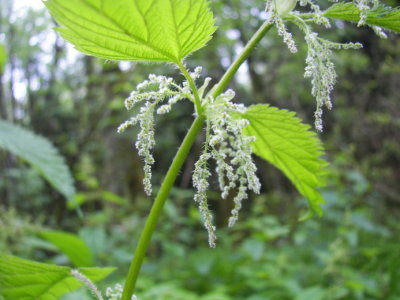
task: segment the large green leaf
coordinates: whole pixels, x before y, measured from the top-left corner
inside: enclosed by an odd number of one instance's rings
[[[61,296],[82,286],[81,282],[71,275],[72,269],[65,267],[46,264],[34,262],[12,256],[4,255],[0,255],[0,294],[6,300],[58,300]],[[114,268],[80,268],[79,271],[94,282],[101,280],[114,271]]]
[[[370,25],[379,26],[396,32],[400,32],[400,9],[381,6],[376,9],[369,12],[366,23]],[[331,6],[328,10],[324,12],[324,16],[335,19],[338,19],[355,22],[359,22],[360,18],[360,11],[355,4],[351,3],[338,3]]]
[[[319,157],[323,154],[321,143],[314,133],[309,130],[309,126],[302,124],[300,120],[291,112],[266,105],[253,105],[243,114],[245,118],[249,120],[250,124],[245,130],[245,134],[256,137],[256,141],[253,144],[253,152],[272,164],[283,172],[291,181],[302,195],[307,198],[312,210],[320,215],[322,214],[322,210],[320,206],[324,201],[318,189],[320,187],[324,185],[324,167],[328,164]]]
[[[4,68],[6,64],[7,60],[7,55],[4,45],[0,44],[0,74],[4,72]]]
[[[0,148],[3,148],[20,157],[28,162],[41,174],[49,181],[49,183],[68,199],[72,199],[75,193],[75,190],[71,174],[63,158],[58,152],[56,148],[46,139],[16,125],[5,121],[0,120]]]
[[[213,16],[209,9],[207,0],[67,0],[46,0],[45,4],[53,16],[62,27],[59,29],[64,38],[74,44],[77,49],[86,54],[112,60],[180,62],[186,56],[204,46],[210,40],[215,29]]]
[[[53,244],[62,252],[66,255],[75,266],[80,267],[89,267],[94,266],[93,254],[90,249],[88,245],[79,237],[73,234],[66,232],[49,230],[45,230],[38,233],[40,237],[47,240]]]

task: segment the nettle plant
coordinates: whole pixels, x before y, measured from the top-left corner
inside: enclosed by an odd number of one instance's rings
[[[199,207],[204,224],[208,232],[208,242],[211,248],[216,246],[217,236],[212,214],[207,203],[207,192],[210,187],[210,175],[215,174],[218,181],[222,199],[233,194],[234,205],[228,225],[233,226],[238,220],[242,202],[248,198],[249,193],[259,193],[261,188],[252,154],[256,154],[282,171],[308,201],[310,209],[305,218],[322,214],[321,206],[324,202],[318,189],[324,185],[327,164],[321,157],[324,153],[320,140],[294,113],[263,104],[246,107],[235,100],[235,92],[227,87],[239,68],[268,31],[274,26],[291,53],[297,52],[297,46],[285,24],[290,23],[298,27],[303,34],[308,50],[304,76],[311,79],[312,89],[311,94],[316,98],[315,125],[316,131],[322,131],[323,125],[322,116],[324,107],[332,109],[331,95],[337,76],[331,58],[334,50],[362,48],[360,43],[337,43],[320,37],[314,28],[320,26],[327,28],[335,25],[336,20],[353,22],[358,26],[370,26],[382,39],[387,37],[385,31],[400,31],[400,10],[384,6],[377,0],[357,0],[332,4],[327,10],[322,10],[313,0],[268,0],[266,4],[266,19],[224,75],[215,86],[210,86],[211,78],[203,78],[201,66],[189,71],[186,66],[188,56],[206,45],[216,30],[215,21],[207,0],[48,0],[44,3],[61,27],[57,29],[61,35],[83,53],[112,61],[144,61],[174,64],[186,80],[181,84],[177,84],[174,79],[160,75],[149,75],[148,80],[141,82],[125,101],[127,110],[138,108],[138,113],[118,127],[119,133],[133,126],[140,126],[136,147],[144,162],[144,190],[149,197],[152,193],[151,170],[155,162],[152,152],[156,144],[154,137],[155,116],[168,113],[182,101],[191,101],[194,107],[194,120],[167,173],[154,202],[136,249],[124,286],[119,285],[107,289],[105,298],[92,282],[98,281],[110,273],[112,269],[88,268],[73,269],[36,263],[4,255],[0,260],[1,273],[0,277],[1,293],[5,299],[55,299],[84,283],[97,299],[137,299],[133,294],[141,266],[164,204],[179,172],[197,136],[204,130],[205,139],[200,156],[195,164],[193,175],[193,185],[196,191],[194,198]],[[294,10],[297,6],[303,8],[304,13]],[[209,169],[212,164],[216,170]]]

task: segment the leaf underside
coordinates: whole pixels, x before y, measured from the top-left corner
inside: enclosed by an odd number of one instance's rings
[[[12,256],[4,255],[0,255],[0,294],[6,300],[58,300],[65,294],[79,288],[83,285],[70,274],[71,268],[39,263]],[[81,268],[79,271],[94,282],[101,280],[110,274],[115,268]]]
[[[243,115],[251,124],[245,128],[245,134],[249,136],[253,136],[257,138],[253,145],[253,152],[279,169],[288,177],[298,190],[308,201],[312,211],[320,215],[322,214],[321,204],[325,203],[318,189],[324,185],[325,169],[327,163],[319,157],[324,153],[320,140],[310,130],[310,127],[301,123],[300,119],[295,117],[295,113],[275,108],[268,105],[254,105],[249,107]]]
[[[369,12],[366,22],[369,25],[374,26],[378,26],[396,32],[400,32],[400,8],[394,8],[381,6],[376,9]],[[330,18],[337,19],[354,22],[359,22],[360,18],[360,11],[356,5],[352,3],[338,3],[331,6],[328,10],[324,12],[323,16]]]
[[[68,199],[72,199],[75,194],[75,189],[72,176],[63,158],[58,152],[56,148],[46,139],[17,125],[4,121],[0,120],[0,147],[5,149],[27,161],[29,163],[56,189]]]
[[[211,38],[215,30],[213,15],[209,9],[207,0],[67,0],[48,0],[44,2],[52,15],[61,26],[59,30],[64,38],[75,45],[76,49],[86,54],[110,60],[171,62],[178,63],[189,54],[204,46]]]

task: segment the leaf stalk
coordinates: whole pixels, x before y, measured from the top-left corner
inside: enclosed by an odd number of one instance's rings
[[[190,86],[193,93],[194,98],[194,102],[196,110],[197,115],[200,116],[203,114],[203,109],[197,87],[193,79],[190,75],[187,69],[184,64],[180,62],[181,63],[177,63],[177,65],[181,71],[183,75],[186,79]]]

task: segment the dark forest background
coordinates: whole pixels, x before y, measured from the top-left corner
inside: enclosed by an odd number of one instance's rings
[[[262,194],[253,196],[246,202],[237,227],[226,229],[231,203],[220,199],[217,193],[210,192],[210,204],[218,224],[218,244],[216,249],[209,249],[196,206],[192,199],[191,174],[202,143],[199,139],[177,181],[159,224],[139,284],[140,299],[197,300],[223,300],[227,299],[270,300],[368,299],[395,300],[400,299],[400,125],[400,37],[393,34],[386,40],[378,38],[371,30],[340,22],[330,30],[320,29],[321,35],[337,42],[359,41],[365,46],[362,50],[337,51],[333,59],[337,67],[338,81],[333,95],[334,109],[324,114],[325,130],[319,135],[326,147],[326,159],[330,162],[328,183],[323,192],[326,201],[324,217],[298,222],[306,207],[306,202],[283,175],[265,162],[258,160],[259,173],[263,186]],[[84,239],[95,255],[97,265],[119,267],[106,284],[122,281],[152,201],[144,195],[142,187],[142,162],[133,146],[137,131],[133,129],[117,135],[117,126],[130,117],[122,102],[150,72],[182,79],[172,66],[107,62],[79,54],[50,28],[57,26],[45,10],[16,6],[18,0],[0,0],[0,40],[8,52],[8,61],[4,73],[0,75],[0,117],[29,129],[51,140],[63,155],[76,181],[77,197],[85,217],[79,217],[73,204],[68,202],[28,165],[9,153],[0,150],[0,251],[44,262],[69,264],[67,257],[32,232],[37,228],[48,228],[72,232]],[[264,103],[294,111],[307,123],[312,124],[315,102],[310,93],[310,82],[303,76],[306,50],[301,33],[290,25],[299,47],[299,53],[291,54],[274,30],[269,33],[241,69],[231,86],[237,93],[237,99],[247,104]],[[187,59],[190,67],[203,66],[207,75],[217,81],[262,21],[264,2],[259,0],[216,0],[211,3],[219,28],[210,44]],[[167,116],[158,116],[153,184],[157,188],[192,120],[192,105],[181,103]],[[64,299],[91,299],[83,289]],[[392,6],[398,5],[398,1],[387,1]]]

